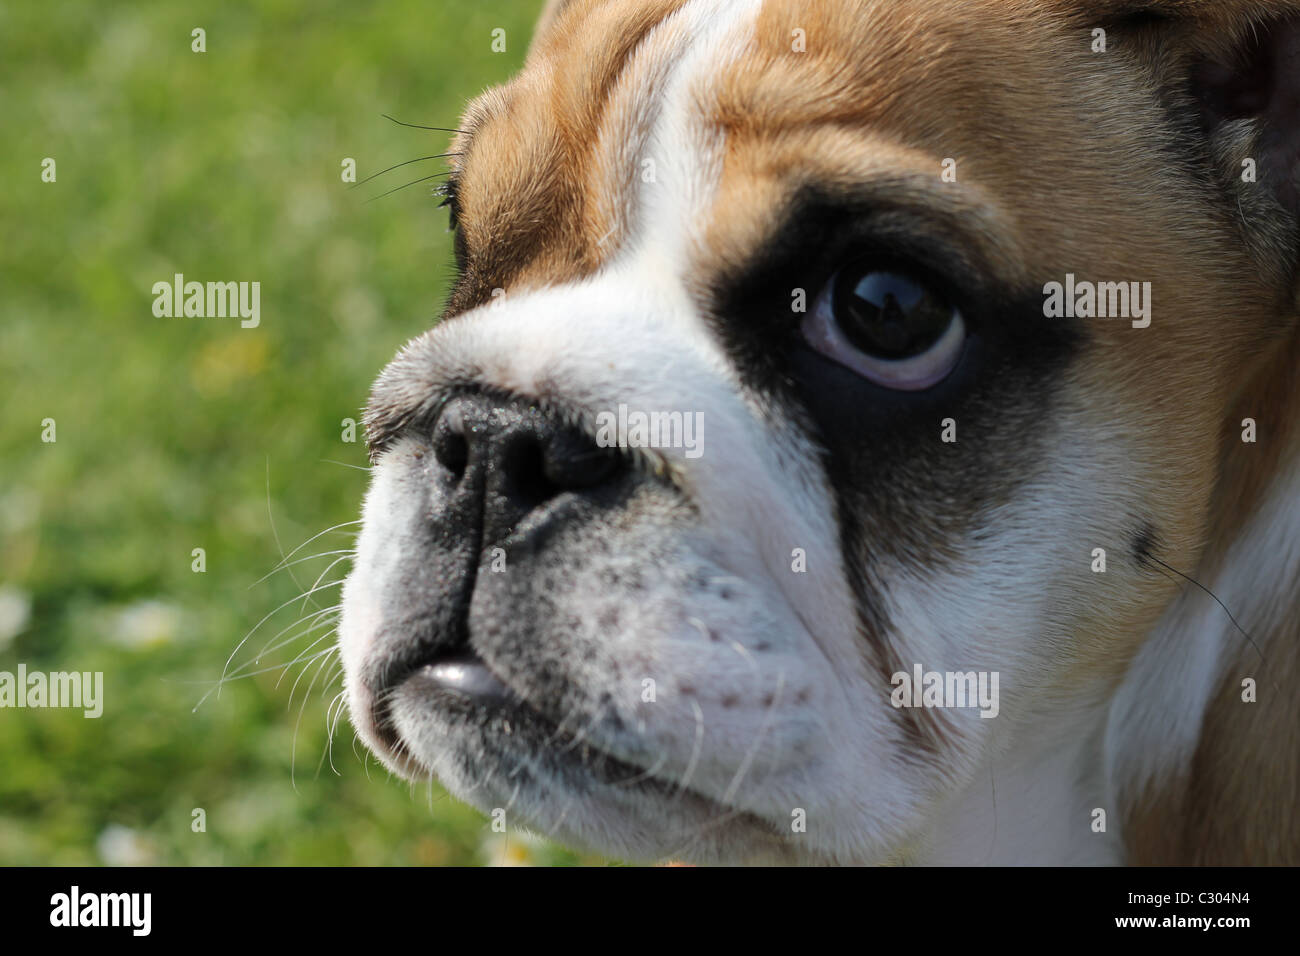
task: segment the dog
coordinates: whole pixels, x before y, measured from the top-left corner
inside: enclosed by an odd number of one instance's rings
[[[359,737],[395,773],[439,782],[495,819],[624,860],[802,864],[1263,864],[1300,862],[1300,182],[1300,2],[1285,0],[552,0],[543,12],[521,73],[470,103],[455,138],[447,188],[458,273],[441,322],[403,347],[375,383],[365,418],[373,469],[338,633],[350,714]]]

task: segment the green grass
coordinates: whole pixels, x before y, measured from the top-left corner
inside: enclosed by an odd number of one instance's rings
[[[399,344],[431,325],[446,291],[450,254],[444,215],[422,183],[367,205],[364,198],[443,168],[438,161],[405,167],[353,191],[340,181],[341,160],[355,157],[359,176],[446,148],[447,135],[395,126],[379,114],[428,125],[453,126],[465,101],[518,68],[541,0],[334,2],[71,3],[53,1],[0,4],[0,222],[0,382],[0,669],[104,671],[106,710],[98,721],[67,710],[0,710],[0,864],[150,861],[168,864],[414,864],[486,862],[500,850],[485,820],[435,787],[410,788],[361,756],[344,721],[327,762],[326,706],[339,686],[307,688],[273,670],[231,684],[194,710],[238,641],[259,619],[313,581],[330,559],[308,562],[255,584],[289,550],[321,530],[356,517],[365,479],[363,445],[341,441],[341,420],[357,418],[371,381]],[[177,272],[193,280],[260,280],[261,326],[242,330],[237,319],[155,318],[151,285]],[[575,856],[510,833],[513,855],[536,862],[574,862]],[[254,649],[296,619],[297,603],[274,615],[249,643]],[[302,552],[350,547],[350,537],[330,533]],[[261,661],[284,665],[310,638]],[[490,31],[507,30],[507,52],[491,52]],[[206,29],[207,53],[190,51],[194,27]],[[40,181],[45,156],[57,162],[57,182]],[[206,549],[206,574],[190,570],[194,548]],[[44,419],[55,419],[57,442],[41,442]],[[206,833],[190,829],[194,808],[206,811]]]

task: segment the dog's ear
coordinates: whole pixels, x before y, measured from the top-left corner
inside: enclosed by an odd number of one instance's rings
[[[1118,40],[1135,48],[1148,66],[1175,121],[1189,134],[1188,144],[1198,143],[1215,185],[1228,191],[1228,197],[1243,218],[1288,236],[1293,252],[1300,222],[1300,0],[1113,0],[1101,3],[1103,24],[1116,31]],[[1266,239],[1275,252],[1278,243]]]
[[[1202,42],[1194,53],[1188,88],[1197,105],[1202,129],[1210,140],[1216,157],[1225,158],[1245,153],[1232,172],[1248,183],[1252,159],[1257,183],[1293,217],[1300,217],[1300,3],[1218,3],[1215,15],[1199,25]],[[1240,17],[1231,18],[1232,7],[1244,8]],[[1259,16],[1258,12],[1279,11],[1281,15]]]

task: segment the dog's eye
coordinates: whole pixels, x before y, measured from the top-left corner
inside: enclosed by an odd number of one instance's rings
[[[904,275],[874,268],[870,263],[853,263],[839,270],[821,291],[802,327],[803,336],[814,349],[877,384],[897,390],[919,391],[937,384],[951,372],[960,358],[966,338],[966,326],[960,311],[927,286]]]
[[[459,220],[458,183],[454,175],[432,189],[433,196],[441,198],[437,208],[447,207],[448,211],[449,228],[454,231],[458,228]]]

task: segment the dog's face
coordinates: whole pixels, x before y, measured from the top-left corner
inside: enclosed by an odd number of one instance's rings
[[[549,7],[522,74],[472,103],[461,125],[451,199],[460,272],[444,322],[406,346],[376,382],[367,419],[375,468],[340,632],[352,717],[364,741],[401,774],[438,777],[456,796],[566,841],[637,859],[852,861],[903,860],[927,839],[927,820],[1015,742],[1105,696],[1180,584],[1154,562],[1193,568],[1210,524],[1218,450],[1234,395],[1285,329],[1293,261],[1293,134],[1272,128],[1278,71],[1249,80],[1270,94],[1262,106],[1239,103],[1242,71],[1216,66],[1248,23],[1128,18],[1125,4],[819,0],[574,0]],[[894,673],[929,670],[999,674],[996,719],[978,709],[896,708]],[[1076,281],[1137,283],[1129,317],[1045,316],[1045,286]],[[671,413],[670,442],[603,441],[622,413]],[[1266,187],[1250,188],[1238,174],[1251,156]],[[1295,56],[1286,33],[1267,56]]]

